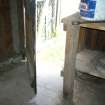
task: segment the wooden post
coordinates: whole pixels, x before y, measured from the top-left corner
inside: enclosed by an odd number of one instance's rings
[[[80,18],[79,17],[78,13],[77,13],[73,15],[69,17],[68,17],[61,21],[64,23],[65,28],[64,28],[66,31],[66,42],[65,57],[64,72],[64,80],[63,89],[64,95],[68,96],[68,97],[72,102],[73,98],[73,90],[74,86],[75,72],[75,62],[77,49],[78,45],[79,33],[79,27],[80,29],[79,25],[72,25],[72,21],[73,21],[77,20],[76,21]]]
[[[25,24],[26,28],[25,26],[26,30],[25,28],[26,32],[26,52],[28,63],[28,70],[30,74],[31,84],[31,85],[34,89],[35,93],[37,92],[36,85],[36,50],[35,52],[36,48],[36,43],[35,45],[36,39],[35,40],[36,36],[36,13],[35,15],[36,11],[35,4],[35,0],[24,0],[25,6]]]

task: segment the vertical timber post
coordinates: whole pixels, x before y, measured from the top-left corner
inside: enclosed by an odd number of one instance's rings
[[[37,93],[36,82],[36,50],[35,52],[36,48],[36,1],[34,0],[24,0],[25,8],[25,18],[26,32],[26,53],[29,66],[29,68],[28,68],[30,72],[32,82],[31,83],[32,88],[34,88],[34,92]]]

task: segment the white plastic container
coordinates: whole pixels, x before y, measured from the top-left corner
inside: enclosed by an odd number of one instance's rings
[[[91,21],[98,21],[105,20],[105,0],[81,0],[80,7],[80,14],[83,19]]]

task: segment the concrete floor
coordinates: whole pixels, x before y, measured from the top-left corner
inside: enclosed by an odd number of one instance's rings
[[[75,82],[74,97],[74,101],[75,105],[105,105],[105,81],[104,79],[96,78],[96,77],[85,74],[79,73],[79,74],[76,79]]]
[[[5,69],[4,72],[1,72],[0,79],[0,105],[62,105],[63,102],[66,103],[68,102],[64,101],[62,91],[62,77],[60,77],[60,70],[58,70],[56,69],[58,68],[53,65],[52,64],[48,66],[44,62],[40,62],[40,65],[42,66],[38,66],[37,71],[37,86],[38,92],[36,96],[35,96],[33,91],[30,87],[28,75],[25,64],[11,65],[7,67],[1,68],[0,67],[1,71],[5,68]]]
[[[13,66],[15,67],[10,68],[9,67],[10,71],[1,72],[0,75],[0,105],[72,105],[68,103],[71,100],[67,100],[63,98],[62,89],[62,77],[60,77],[60,70],[57,70],[54,65],[47,65],[43,62],[38,62],[42,65],[40,66],[38,66],[37,70],[38,92],[36,96],[35,96],[33,91],[30,87],[29,83],[28,76],[25,65],[23,64]],[[105,80],[93,77],[85,74],[80,74],[80,72],[78,77],[77,75],[75,82],[74,97],[74,101],[75,105],[105,105]]]
[[[24,105],[24,103],[26,103],[30,100],[32,96],[34,96],[33,90],[30,88],[29,83],[28,75],[26,71],[26,68],[24,64],[20,64],[16,65],[18,64],[13,65],[15,64],[11,64],[9,65],[5,65],[4,67],[0,68],[0,105]]]
[[[37,62],[39,63],[37,64],[42,66],[38,66],[37,71],[38,76],[37,74],[38,88],[38,92],[36,96],[34,97],[33,98],[30,102],[31,103],[33,104],[31,105],[67,105],[64,103],[67,103],[66,99],[64,102],[63,96],[62,92],[63,94],[62,88],[63,90],[63,79],[64,78],[60,77],[60,71],[62,71],[58,69],[60,68],[56,66],[51,63],[47,64],[44,62]]]

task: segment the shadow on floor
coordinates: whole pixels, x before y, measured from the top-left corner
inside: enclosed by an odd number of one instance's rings
[[[92,76],[85,74],[79,73],[79,74],[76,79],[75,82],[74,97],[74,99],[75,105],[105,105],[105,80],[103,79]]]
[[[2,71],[0,74],[1,74],[0,77],[0,105],[26,105],[27,101],[28,103],[29,101],[34,95],[34,93],[31,87],[30,86],[28,74],[26,69],[26,65],[24,64],[17,64],[19,65],[15,64],[17,65],[13,64],[9,64],[11,65],[6,65],[6,67],[0,68],[0,71]]]

